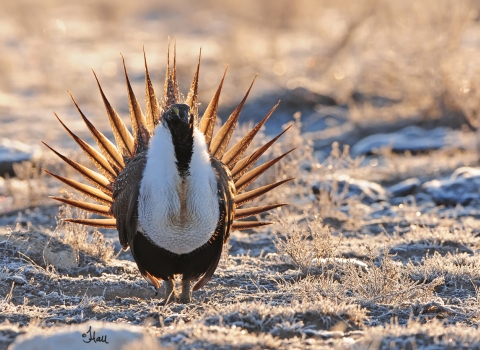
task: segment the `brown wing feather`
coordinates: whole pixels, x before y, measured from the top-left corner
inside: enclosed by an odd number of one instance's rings
[[[138,155],[130,161],[118,176],[114,184],[113,197],[114,201],[111,210],[115,217],[121,245],[125,249],[133,244],[137,229],[137,217],[138,199],[141,177],[146,164],[146,154],[145,152]],[[133,248],[131,250],[133,255]]]

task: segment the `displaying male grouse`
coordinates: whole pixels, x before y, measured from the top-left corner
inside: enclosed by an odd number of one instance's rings
[[[95,227],[117,228],[121,245],[126,250],[129,246],[142,276],[158,290],[163,279],[167,298],[174,297],[174,275],[182,275],[181,302],[190,302],[193,282],[193,291],[200,289],[209,281],[218,265],[223,245],[227,242],[231,230],[240,230],[259,227],[270,222],[237,221],[286,204],[282,203],[246,208],[239,207],[292,179],[280,181],[247,192],[243,191],[263,173],[291,151],[251,169],[260,157],[284,132],[248,155],[243,155],[257,133],[274,111],[276,106],[246,135],[236,144],[228,148],[231,136],[251,87],[241,102],[217,133],[213,135],[219,100],[225,73],[215,94],[201,118],[198,114],[197,97],[200,57],[188,97],[182,102],[178,89],[175,52],[172,69],[168,57],[163,99],[159,101],[156,96],[149,75],[145,58],[146,86],[146,116],[142,111],[131,87],[124,62],[125,73],[133,136],[127,128],[106,98],[96,76],[99,89],[111,124],[116,146],[94,127],[84,115],[72,97],[74,103],[97,145],[100,152],[72,133],[57,116],[58,120],[86,154],[98,170],[98,173],[64,156],[46,145],[64,161],[86,178],[94,187],[45,171],[51,175],[101,204],[64,198],[51,197],[59,201],[105,217],[100,219],[68,219],[67,221]]]

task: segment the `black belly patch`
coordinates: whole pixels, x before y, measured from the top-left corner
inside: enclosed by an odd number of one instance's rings
[[[156,245],[142,233],[137,231],[134,243],[134,249],[133,254],[136,262],[141,272],[147,271],[152,275],[163,280],[172,279],[175,274],[182,274],[184,280],[188,279],[190,280],[195,279],[204,274],[222,251],[223,241],[220,236],[215,237],[202,246],[191,252],[186,254],[176,254],[169,251]]]

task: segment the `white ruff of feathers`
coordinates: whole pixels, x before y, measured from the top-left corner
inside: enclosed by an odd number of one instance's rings
[[[184,254],[189,253],[207,243],[214,233],[218,223],[220,214],[217,190],[217,182],[214,171],[211,165],[208,150],[203,133],[195,128],[193,135],[193,152],[189,169],[190,174],[183,180],[179,175],[176,163],[176,158],[171,135],[168,127],[160,123],[156,129],[149,146],[146,164],[141,182],[138,203],[138,230],[142,232],[157,245],[176,254]]]

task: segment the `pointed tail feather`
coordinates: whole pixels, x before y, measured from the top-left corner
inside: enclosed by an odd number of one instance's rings
[[[111,141],[106,138],[103,133],[97,130],[93,124],[87,119],[79,107],[72,94],[68,91],[74,104],[75,104],[77,110],[85,123],[87,127],[90,131],[94,139],[102,153],[107,159],[114,169],[118,172],[124,168],[125,164],[123,158]]]
[[[200,50],[197,67],[189,92],[187,96],[186,103],[190,108],[191,113],[194,115],[196,120],[198,120],[198,82],[200,65],[201,57],[201,47]]]
[[[90,182],[96,187],[107,195],[111,196],[113,192],[112,187],[110,182],[107,178],[72,160],[59,153],[44,142],[41,142],[60,158],[78,172],[86,179]]]
[[[265,144],[255,151],[255,152],[248,156],[243,158],[239,161],[237,163],[231,170],[232,176],[234,181],[238,180],[241,176],[247,172],[249,168],[255,164],[255,163],[261,156],[267,150],[288,130],[292,127],[290,126],[285,129],[285,130],[270,141]]]
[[[237,209],[235,211],[235,220],[241,219],[244,218],[262,213],[273,209],[287,205],[287,203],[282,203],[278,204],[274,204],[256,207]]]
[[[232,225],[232,230],[245,230],[264,226],[273,224],[273,222],[268,222],[250,221],[234,221]]]
[[[66,184],[74,189],[99,202],[108,205],[112,205],[113,199],[109,196],[98,189],[94,187],[83,184],[77,181],[60,176],[52,173],[45,169],[43,169],[46,173],[52,176]]]
[[[228,69],[228,65],[225,70],[221,81],[218,87],[214,96],[207,107],[200,121],[199,126],[199,130],[204,133],[207,146],[210,146],[213,134],[217,113],[219,101],[220,96],[223,85],[224,80]]]
[[[227,165],[230,169],[233,168],[242,155],[243,155],[251,143],[258,132],[279,105],[280,101],[279,101],[258,124],[244,137],[235,145],[229,150],[225,154],[222,159],[222,162]]]
[[[123,55],[122,58],[123,63],[125,76],[128,95],[129,108],[132,126],[132,130],[134,138],[134,144],[135,152],[146,149],[148,144],[149,138],[149,134],[146,127],[146,121],[145,117],[135,96],[133,90],[131,86],[126,67],[125,61]]]
[[[92,70],[96,80],[100,93],[106,109],[107,115],[109,119],[115,140],[118,148],[121,152],[122,156],[130,158],[134,155],[134,138],[107,99],[105,95],[97,77],[94,71]]]
[[[261,165],[246,173],[235,182],[235,186],[237,190],[237,193],[241,192],[245,188],[248,186],[267,170],[288,154],[296,149],[294,148],[289,151],[276,158],[265,163]]]
[[[177,42],[176,41],[176,36],[174,39],[174,51],[173,60],[172,77],[171,77],[173,84],[173,90],[175,98],[177,102],[176,102],[177,104],[180,100],[179,97],[180,97],[179,93],[178,80],[176,69],[176,46]]]
[[[117,175],[116,171],[112,167],[105,157],[80,138],[73,133],[60,119],[56,113],[55,116],[61,124],[70,135],[75,141],[82,149],[87,156],[102,174],[106,177],[112,182],[114,182]]]
[[[148,272],[147,271],[143,271],[143,276],[145,280],[157,289],[161,288],[160,287],[159,279],[158,279],[152,275]]]
[[[49,198],[56,200],[61,202],[81,209],[92,213],[108,217],[113,217],[113,213],[110,212],[110,208],[111,207],[102,205],[90,203],[82,201],[70,199],[59,197],[50,196]]]
[[[148,130],[151,136],[153,134],[155,125],[157,125],[161,116],[160,108],[149,73],[146,59],[145,48],[143,48],[145,69],[145,77],[146,109],[146,121]]]
[[[116,229],[116,219],[63,219],[63,221],[74,223],[81,224],[93,227],[102,228],[112,229]]]
[[[168,38],[167,61],[166,68],[166,72],[164,88],[164,93],[162,107],[163,111],[165,111],[173,104],[177,103],[177,98],[176,100],[175,92],[174,83],[172,79],[172,73],[170,69],[170,61],[169,63],[170,55],[170,38]]]
[[[294,179],[295,178],[290,178],[285,180],[284,180],[258,188],[254,190],[240,194],[235,197],[235,203],[237,207],[249,202],[262,195],[267,193],[273,189],[281,185]]]
[[[167,111],[167,97],[169,89],[170,69],[169,61],[170,59],[170,39],[168,36],[167,56],[166,67],[165,78],[163,96],[162,102],[162,106],[161,107],[163,111]]]
[[[209,149],[212,155],[218,159],[222,158],[225,151],[228,146],[231,136],[235,128],[242,109],[254,83],[257,76],[256,74],[244,98],[243,99],[214,137],[212,141]]]

